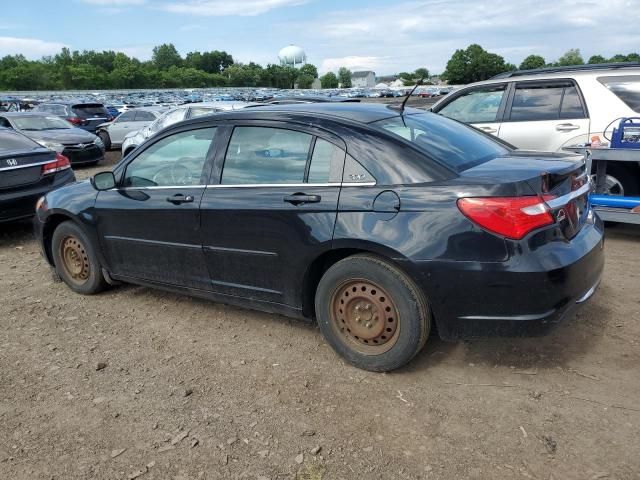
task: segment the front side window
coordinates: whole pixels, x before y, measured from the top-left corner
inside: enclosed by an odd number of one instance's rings
[[[598,77],[597,80],[611,91],[630,108],[636,112],[640,113],[640,75],[627,75],[625,76],[618,76]]]
[[[428,156],[459,172],[505,154],[509,151],[505,146],[488,136],[478,132],[471,127],[452,120],[428,113],[399,116],[372,122],[371,125],[398,136],[409,142]]]
[[[278,128],[262,127],[235,127],[228,148],[222,175],[222,184],[238,185],[243,184],[294,184],[303,182],[312,136],[305,133]]]
[[[123,183],[123,187],[178,186],[199,185],[203,183],[202,177],[207,155],[216,131],[215,127],[175,133],[158,141],[143,151],[127,166]]]
[[[467,123],[495,122],[497,118],[498,113],[506,88],[505,84],[504,85],[490,86],[479,89],[475,89],[461,95],[443,107],[438,113],[450,118]]]

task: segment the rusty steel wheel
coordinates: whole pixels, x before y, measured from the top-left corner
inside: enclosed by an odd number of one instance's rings
[[[333,293],[330,310],[332,327],[337,331],[339,338],[351,348],[364,355],[378,355],[388,351],[396,344],[400,330],[400,318],[395,303],[388,293],[379,286],[365,279],[352,279],[341,284]]]
[[[62,260],[62,266],[71,281],[77,285],[82,285],[88,280],[91,273],[91,268],[88,255],[84,246],[79,239],[74,236],[69,235],[64,238],[60,244],[60,257]]]

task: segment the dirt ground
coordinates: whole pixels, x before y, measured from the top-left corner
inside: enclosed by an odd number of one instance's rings
[[[606,269],[602,285],[590,303],[576,316],[547,337],[534,339],[496,339],[446,343],[432,337],[423,352],[406,368],[390,374],[372,374],[347,365],[333,353],[314,326],[283,318],[134,286],[121,286],[94,297],[77,296],[61,283],[54,283],[35,243],[29,222],[0,226],[0,479],[404,479],[640,479],[640,229],[622,226],[608,229]],[[115,152],[103,166],[76,172],[83,178],[112,164],[118,156]]]

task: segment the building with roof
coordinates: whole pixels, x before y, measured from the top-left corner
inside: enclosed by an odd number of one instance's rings
[[[361,88],[374,88],[376,81],[375,72],[371,71],[357,71],[351,73],[351,79],[352,87]]]

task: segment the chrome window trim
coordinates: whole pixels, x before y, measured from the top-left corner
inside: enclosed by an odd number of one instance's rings
[[[0,172],[5,171],[31,167],[45,165],[43,164],[52,163],[56,161],[55,159],[51,160],[34,163],[29,164],[25,165],[21,165],[6,167],[0,168]]]
[[[201,184],[195,185],[149,186],[142,186],[138,187],[134,186],[126,187],[122,187],[109,190],[150,190],[173,189],[202,188],[260,188],[265,187],[269,188],[278,187],[294,187],[298,188],[319,187],[348,187],[365,186],[369,187],[377,185],[375,182],[363,182],[343,183],[336,182],[332,183],[306,183],[284,184],[240,184],[232,185],[228,184],[224,185],[220,184],[211,184],[205,185]]]
[[[587,183],[578,189],[560,197],[546,201],[546,204],[552,209],[558,208],[562,207],[566,205],[571,201],[576,198],[590,192],[592,190],[592,186],[591,182],[587,182]]]

